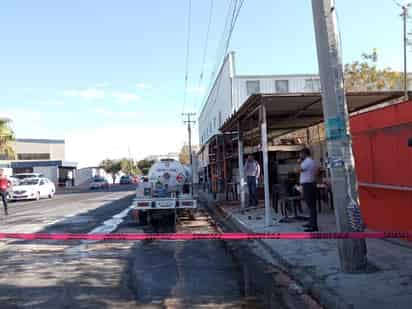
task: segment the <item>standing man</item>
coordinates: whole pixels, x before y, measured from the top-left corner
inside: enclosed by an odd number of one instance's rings
[[[244,166],[244,172],[247,179],[247,183],[249,192],[249,203],[248,207],[258,206],[257,189],[257,179],[259,178],[260,174],[260,167],[258,163],[254,158],[253,155],[248,155],[248,157]]]
[[[7,202],[7,198],[8,190],[10,186],[10,182],[7,178],[5,174],[3,169],[0,169],[0,194],[3,202],[4,210],[5,215],[8,215],[8,211],[7,206],[8,208]]]
[[[311,152],[308,148],[304,148],[301,153],[302,161],[298,170],[300,173],[300,183],[303,189],[303,197],[306,204],[309,209],[310,215],[310,219],[308,224],[304,225],[305,229],[305,232],[318,232],[317,216],[316,203],[317,189],[316,184],[316,180],[319,170],[319,165],[316,161],[311,158]]]

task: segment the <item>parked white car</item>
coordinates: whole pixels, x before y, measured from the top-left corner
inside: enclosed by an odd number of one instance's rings
[[[100,177],[99,176],[94,178],[93,179],[91,183],[90,183],[89,187],[91,190],[98,189],[109,189],[109,183],[106,178]]]
[[[20,179],[18,184],[13,186],[9,194],[9,200],[39,200],[42,198],[52,198],[56,191],[55,186],[53,182],[46,178],[25,178],[21,180]]]
[[[28,178],[43,178],[44,176],[43,174],[39,173],[19,173],[12,176],[12,177],[20,180]]]

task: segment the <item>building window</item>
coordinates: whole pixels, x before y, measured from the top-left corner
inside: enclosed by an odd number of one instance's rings
[[[305,91],[314,92],[316,92],[320,91],[320,80],[318,79],[306,79],[305,82]]]
[[[313,88],[315,92],[317,92],[321,90],[321,86],[320,79],[314,79],[313,82]]]
[[[275,88],[276,92],[281,93],[288,93],[289,91],[289,81],[287,80],[276,80],[275,83]]]
[[[259,93],[260,91],[260,81],[258,80],[254,80],[256,81],[246,81],[247,95],[249,96],[253,94]]]
[[[222,113],[223,112],[219,111],[219,127],[223,126],[222,125]]]
[[[48,153],[18,153],[17,156],[18,160],[50,160],[50,154]]]

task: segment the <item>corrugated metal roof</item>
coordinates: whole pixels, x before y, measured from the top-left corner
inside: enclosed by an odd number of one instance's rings
[[[257,94],[250,96],[237,112],[232,115],[220,128],[221,132],[236,132],[238,121],[243,121],[242,128],[248,119],[258,112],[258,108],[263,104],[267,107],[268,129],[271,133],[272,137],[279,136],[297,130],[315,125],[323,121],[323,114],[321,93],[315,91],[315,93]],[[398,91],[379,91],[375,92],[347,92],[347,102],[349,113],[355,112],[384,102],[401,98],[404,92]]]

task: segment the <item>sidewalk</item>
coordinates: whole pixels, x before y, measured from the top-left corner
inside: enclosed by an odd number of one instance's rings
[[[332,240],[261,240],[260,242],[277,261],[282,268],[286,271],[326,308],[372,308],[376,309],[385,308],[411,308],[412,298],[412,247],[407,243],[403,244],[384,240],[367,240],[368,258],[371,265],[370,269],[367,273],[347,274],[340,271],[336,241]],[[208,202],[211,207],[216,207],[240,230],[246,232],[304,232],[301,226],[304,222],[279,223],[280,215],[273,212],[273,224],[269,227],[264,226],[264,207],[242,213],[238,204],[228,203],[215,203],[208,198]],[[321,232],[335,232],[335,226],[333,213],[324,207],[319,217],[319,224]],[[207,197],[202,193],[203,200]]]

